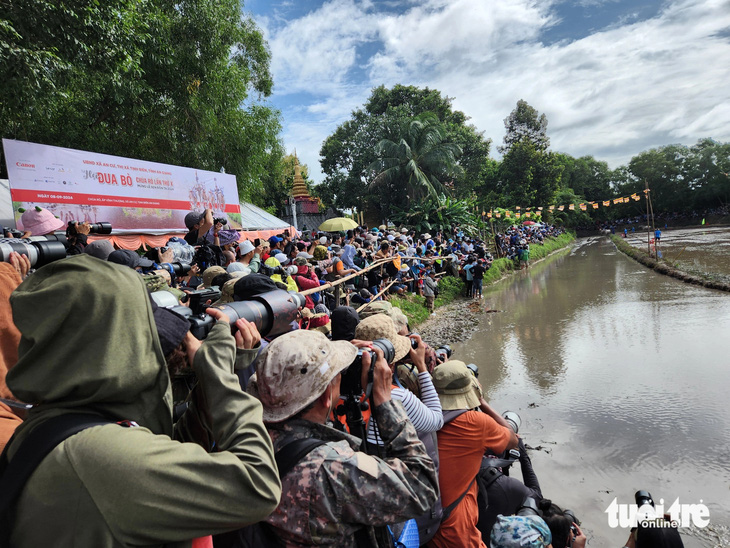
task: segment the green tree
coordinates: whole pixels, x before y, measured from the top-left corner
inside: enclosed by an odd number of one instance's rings
[[[692,208],[692,199],[690,182],[685,171],[685,166],[690,153],[688,147],[677,145],[670,145],[663,147],[643,152],[633,157],[629,163],[628,169],[640,186],[639,190],[643,190],[644,183],[648,183],[650,189],[652,205],[655,212],[666,211],[682,211]]]
[[[465,114],[452,108],[452,99],[444,96],[437,90],[412,86],[397,85],[390,89],[383,86],[374,88],[370,97],[363,107],[354,111],[351,118],[338,127],[324,142],[320,150],[321,166],[326,179],[318,187],[326,204],[341,208],[352,207],[363,207],[367,201],[378,202],[381,198],[368,196],[368,185],[376,174],[371,168],[376,159],[375,148],[382,139],[397,139],[397,133],[402,121],[426,112],[433,112],[445,128],[447,141],[459,145],[463,150],[458,162],[462,168],[461,173],[451,182],[449,191],[460,197],[470,196],[478,183],[483,164],[488,161],[490,142],[474,126],[469,124]]]
[[[393,219],[396,223],[405,225],[412,228],[418,233],[441,231],[449,233],[453,225],[458,225],[467,233],[471,234],[476,233],[479,223],[477,216],[472,212],[469,203],[464,200],[458,200],[441,194],[437,196],[429,196],[422,200],[412,203],[408,207],[394,210]]]
[[[375,152],[378,157],[373,164],[373,169],[378,173],[370,184],[371,190],[377,191],[383,186],[396,189],[398,194],[396,203],[401,203],[424,199],[427,195],[435,199],[444,189],[444,182],[453,178],[459,171],[457,160],[461,154],[461,148],[454,144],[446,141],[446,132],[444,127],[435,115],[430,113],[424,113],[413,118],[407,119],[402,123],[396,140],[384,139],[378,143]],[[384,202],[383,206],[389,207],[391,203]]]
[[[686,164],[687,178],[691,183],[693,198],[693,207],[699,209],[720,207],[730,203],[730,143],[719,143],[711,139],[702,139],[690,149],[690,158]]]
[[[552,203],[555,193],[559,187],[563,167],[554,153],[548,151],[549,140],[546,134],[547,118],[521,99],[517,106],[505,120],[506,134],[504,138],[505,145],[499,149],[504,153],[496,179],[492,181],[494,186],[486,190],[498,199],[496,205],[508,207],[519,206],[523,207],[544,206]]]
[[[278,161],[282,150],[277,144],[281,126],[279,113],[260,100],[271,93],[270,53],[260,30],[250,18],[241,16],[243,5],[240,0],[116,1],[81,0],[72,3],[25,0],[21,3],[5,1],[0,21],[0,64],[6,77],[0,83],[0,126],[3,136],[216,171],[222,169],[237,176],[242,199],[250,199],[259,193],[273,153]]]
[[[539,151],[543,152],[547,150],[549,146],[549,139],[547,136],[547,126],[548,122],[545,114],[539,114],[537,110],[521,98],[517,103],[516,107],[504,121],[506,130],[506,134],[504,138],[504,146],[500,147],[500,152],[505,153],[509,151],[514,145],[525,142],[529,142]]]

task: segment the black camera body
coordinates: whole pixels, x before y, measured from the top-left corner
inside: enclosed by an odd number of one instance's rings
[[[227,225],[228,220],[224,217],[219,217],[221,218],[214,218],[214,226],[219,223],[224,226]]]
[[[232,302],[215,306],[228,316],[233,332],[235,322],[239,319],[244,319],[255,324],[262,337],[278,335],[290,331],[292,322],[297,320],[300,307],[305,306],[305,297],[298,293],[290,293],[284,290],[274,290],[253,297],[249,300]],[[220,299],[221,293],[217,288],[210,288],[190,292],[186,298],[189,303],[190,307],[180,305],[169,308],[187,318],[190,323],[190,330],[193,335],[200,340],[204,339],[216,323],[216,319],[205,313],[205,309],[211,307],[208,303]],[[155,297],[155,292],[151,296],[161,306],[166,306]]]
[[[2,230],[2,237],[13,238],[17,239],[22,237],[23,233],[22,231],[9,227],[4,227],[3,225]]]
[[[90,234],[95,234],[108,235],[112,233],[112,227],[111,223],[107,222],[100,222],[98,223],[90,223]],[[69,229],[73,229],[72,230],[75,235],[75,224],[77,223],[81,224],[81,221],[69,221],[68,226]]]
[[[363,393],[362,380],[362,357],[364,352],[369,352],[371,361],[370,367],[371,375],[377,356],[373,350],[365,348],[366,349],[359,349],[355,359],[342,374],[340,389],[342,395],[354,397],[358,397]],[[371,342],[374,347],[381,349],[387,362],[390,363],[395,359],[395,348],[389,339],[377,339]]]

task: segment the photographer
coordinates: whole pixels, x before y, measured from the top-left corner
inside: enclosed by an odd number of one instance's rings
[[[62,414],[68,418],[81,413],[95,413],[103,424],[87,428],[57,444],[29,476],[2,529],[14,547],[65,546],[191,546],[192,539],[237,528],[264,518],[278,504],[280,486],[270,440],[261,422],[261,403],[241,391],[233,371],[236,344],[226,318],[219,310],[206,311],[218,320],[202,344],[188,335],[189,323],[170,311],[153,308],[141,276],[126,268],[83,255],[50,263],[20,285],[11,298],[14,320],[21,333],[18,362],[8,375],[7,384],[19,400],[36,404],[8,447],[9,467],[28,439]],[[194,401],[179,423],[173,440],[171,379],[168,371],[192,367],[197,377]],[[208,453],[202,442],[187,435],[192,424],[202,425],[215,444],[217,453]]]
[[[360,440],[326,425],[327,417],[339,400],[341,373],[351,366],[357,355],[357,347],[346,341],[330,341],[320,332],[296,331],[277,338],[262,353],[256,379],[252,379],[249,390],[257,393],[264,406],[264,418],[278,452],[294,440],[309,438],[326,442],[305,454],[283,478],[281,503],[266,521],[285,545],[354,547],[359,546],[376,546],[372,526],[398,523],[421,514],[435,501],[438,488],[433,465],[400,404],[391,399],[391,371],[380,348],[374,348],[376,361],[372,368],[373,381],[371,404],[384,442],[385,456],[381,459],[359,451]],[[370,352],[362,354],[362,386],[366,386],[371,365]]]
[[[185,224],[189,231],[184,238],[187,243],[193,246],[199,245],[200,240],[202,240],[210,229],[213,228],[214,224],[213,214],[211,209],[205,209],[203,213],[199,213],[194,211],[189,213],[185,216]]]
[[[391,368],[391,383],[393,379],[393,372],[398,362],[409,356],[418,371],[418,382],[420,390],[420,399],[411,391],[400,386],[394,386],[392,393],[393,398],[401,401],[410,420],[419,434],[438,431],[443,425],[443,417],[441,405],[426,365],[427,346],[421,339],[419,335],[412,335],[410,339],[397,333],[392,319],[384,314],[376,314],[362,320],[357,326],[355,333],[355,339],[363,340],[388,339],[395,347],[395,353]],[[367,438],[369,443],[376,445],[381,444],[376,422],[371,420],[368,426]],[[411,341],[413,340],[417,344],[414,349]]]
[[[439,478],[443,508],[456,503],[449,516],[441,524],[430,544],[433,548],[448,548],[455,546],[485,547],[477,523],[479,512],[477,501],[477,484],[474,480],[481,467],[483,455],[488,451],[498,454],[518,446],[518,437],[502,418],[487,405],[483,412],[479,409],[483,402],[476,391],[473,374],[463,362],[452,360],[435,367],[433,383],[441,401],[442,408],[451,415],[438,434],[438,447],[440,463]]]
[[[66,229],[66,239],[67,237],[66,249],[67,255],[77,255],[84,252],[88,242],[87,238],[91,228],[90,223],[86,222],[75,222],[69,224]]]

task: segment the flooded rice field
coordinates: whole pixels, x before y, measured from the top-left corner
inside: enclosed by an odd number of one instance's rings
[[[623,547],[629,530],[610,527],[606,510],[616,497],[618,503],[633,503],[634,491],[645,489],[668,507],[678,498],[681,504],[706,504],[710,513],[710,526],[680,529],[687,547],[730,546],[730,397],[730,294],[690,285],[652,271],[619,253],[606,237],[582,239],[570,250],[553,256],[493,287],[485,296],[478,325],[470,339],[454,346],[456,358],[479,365],[479,378],[492,405],[500,411],[515,410],[524,418],[520,433],[532,450],[533,463],[545,496],[561,506],[575,510],[592,547]],[[705,246],[705,239],[728,238],[727,230],[721,235],[699,237],[700,243],[681,240],[683,231],[668,231],[665,250]]]
[[[708,227],[706,228],[678,229],[663,229],[658,249],[666,260],[677,263],[680,268],[693,272],[718,274],[730,282],[730,227]],[[630,244],[647,251],[647,235],[645,231],[633,233],[629,232],[627,240]],[[651,232],[649,240],[655,235]]]

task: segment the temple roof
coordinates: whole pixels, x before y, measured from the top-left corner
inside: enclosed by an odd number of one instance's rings
[[[295,198],[310,198],[305,182],[301,174],[301,168],[299,164],[298,159],[295,154],[294,178],[294,182],[292,190],[292,196]]]

